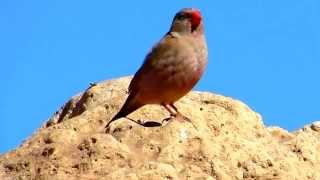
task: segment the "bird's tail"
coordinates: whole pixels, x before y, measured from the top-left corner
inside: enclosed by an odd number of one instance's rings
[[[112,122],[120,118],[125,117],[129,114],[136,110],[144,105],[144,104],[137,102],[135,98],[133,97],[135,96],[130,95],[129,96],[124,104],[121,108],[119,112],[110,120],[106,126],[106,129],[111,123]]]

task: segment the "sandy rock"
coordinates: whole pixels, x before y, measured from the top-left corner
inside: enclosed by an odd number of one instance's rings
[[[320,132],[320,121],[316,121],[312,123],[310,127],[311,129],[315,131]]]
[[[180,117],[170,120],[165,126],[153,127],[143,127],[125,118],[119,120],[111,124],[110,131],[106,133],[104,126],[120,108],[127,95],[126,91],[130,78],[127,77],[91,85],[85,92],[73,97],[39,129],[18,148],[0,156],[0,179],[127,179],[138,180],[161,179],[166,180],[193,179],[214,180],[237,179],[257,179],[261,180],[272,179],[320,179],[320,139],[319,123],[316,122],[292,133],[278,127],[265,127],[260,115],[241,102],[230,98],[205,92],[192,92],[175,104],[181,112],[193,122],[191,123]],[[163,108],[157,105],[148,105],[133,113],[129,117],[135,120],[143,122],[156,122],[160,123],[170,115]]]

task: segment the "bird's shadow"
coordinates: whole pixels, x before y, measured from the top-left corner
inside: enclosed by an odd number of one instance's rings
[[[156,121],[146,121],[146,122],[139,120],[137,121],[133,119],[126,117],[125,118],[139,125],[145,127],[149,127],[147,128],[152,127],[159,127],[163,126],[163,124]],[[106,133],[110,133],[110,127],[107,127],[105,131]]]
[[[130,118],[126,117],[127,119],[135,123],[144,127],[158,127],[163,126],[163,122],[166,121],[166,122],[170,120],[170,118],[167,118],[162,121],[162,123],[156,122],[158,121],[145,121],[145,122],[140,120],[138,121],[134,120]]]
[[[149,121],[135,120],[128,117],[124,117],[127,119],[141,126],[146,127],[162,127],[167,125],[172,119],[176,118],[176,116],[170,116],[170,117],[163,119],[161,123],[160,123],[156,121]],[[183,119],[184,120],[192,124],[195,129],[198,129],[192,122],[190,119],[184,116],[181,116]],[[105,132],[108,133],[110,132],[110,127],[108,127]]]

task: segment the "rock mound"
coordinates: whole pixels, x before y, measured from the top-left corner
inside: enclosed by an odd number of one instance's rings
[[[180,111],[191,120],[192,124],[180,117],[170,120],[165,126],[153,127],[143,127],[127,119],[123,118],[111,124],[109,133],[105,132],[104,126],[119,109],[126,97],[126,91],[130,78],[126,77],[97,84],[90,87],[83,93],[72,98],[39,129],[17,149],[0,156],[0,179],[130,179],[135,180],[164,179],[168,180],[191,179],[223,180],[232,179],[312,179],[316,180],[320,179],[320,128],[319,121],[292,133],[277,127],[264,127],[261,116],[239,101],[229,98],[204,92],[194,92],[190,93],[176,104]],[[133,113],[128,117],[143,122],[161,122],[170,115],[162,107],[155,105],[148,105]]]

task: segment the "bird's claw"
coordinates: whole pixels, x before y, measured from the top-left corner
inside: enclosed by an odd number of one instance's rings
[[[179,120],[186,121],[192,124],[194,128],[198,130],[198,129],[191,120],[187,117],[183,115],[179,112],[176,114],[176,118]]]

